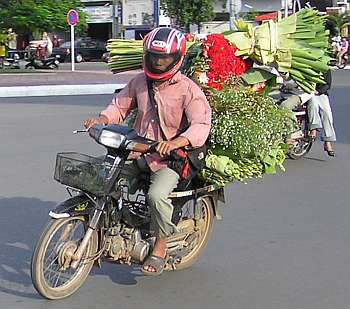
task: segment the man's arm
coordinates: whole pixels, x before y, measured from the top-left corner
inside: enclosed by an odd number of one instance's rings
[[[187,130],[179,136],[185,138],[190,142],[188,143],[193,147],[199,147],[203,145],[206,141],[209,135],[211,126],[211,109],[207,100],[204,94],[200,88],[194,83],[189,90],[188,96],[185,103],[185,112],[186,116],[189,126]]]

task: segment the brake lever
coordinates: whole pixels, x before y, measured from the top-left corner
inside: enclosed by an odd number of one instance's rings
[[[147,153],[153,153],[157,151],[156,148],[159,143],[160,142],[154,142],[154,143],[150,145],[148,150]]]
[[[75,134],[82,133],[87,133],[89,129],[83,129],[81,130],[77,129],[79,130],[75,130],[71,133]]]

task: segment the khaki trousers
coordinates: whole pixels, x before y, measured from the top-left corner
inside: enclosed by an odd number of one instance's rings
[[[153,173],[148,166],[146,160],[142,157],[136,160],[126,162],[123,174],[125,174],[125,178],[128,180],[131,191],[136,191],[137,179],[141,173],[150,173],[150,187],[147,196],[147,200],[151,213],[151,229],[156,237],[163,238],[169,236],[177,231],[176,227],[172,222],[173,206],[170,199],[168,197],[171,192],[176,188],[179,180],[179,176],[176,172],[169,168],[163,168]]]

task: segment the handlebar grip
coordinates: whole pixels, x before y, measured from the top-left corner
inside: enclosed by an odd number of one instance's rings
[[[144,153],[151,153],[156,151],[156,149],[155,149],[158,143],[159,142],[155,142],[150,144],[145,143],[131,142],[132,143],[128,144],[127,149],[135,152]]]
[[[151,147],[150,146],[145,144],[135,143],[133,146],[132,151],[143,153],[147,153]]]

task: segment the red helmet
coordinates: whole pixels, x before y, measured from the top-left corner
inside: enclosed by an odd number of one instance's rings
[[[153,30],[144,37],[144,50],[143,67],[146,75],[149,79],[160,81],[169,79],[180,69],[186,52],[186,40],[184,34],[176,29],[171,28],[161,27]],[[174,60],[165,70],[160,70],[155,68],[151,59],[151,57],[161,57],[164,56],[173,56]]]

